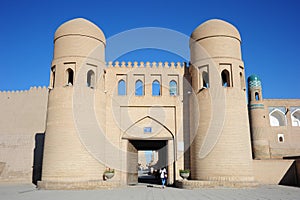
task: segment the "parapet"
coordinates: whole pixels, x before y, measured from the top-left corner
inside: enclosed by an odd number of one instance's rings
[[[184,68],[186,64],[183,62],[162,62],[136,62],[138,61],[132,62],[121,62],[117,61],[113,62],[109,61],[107,65],[108,68],[159,68],[178,69]]]
[[[48,89],[46,86],[33,86],[32,88],[31,86],[29,90],[18,90],[0,91],[0,94],[25,94],[37,92],[49,90]]]

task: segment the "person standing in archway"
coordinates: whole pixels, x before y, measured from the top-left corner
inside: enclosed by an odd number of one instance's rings
[[[165,186],[166,181],[167,177],[167,172],[165,167],[161,169],[160,172],[160,177],[162,181],[162,188],[166,187]]]

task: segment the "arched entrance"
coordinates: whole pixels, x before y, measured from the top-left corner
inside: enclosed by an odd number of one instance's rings
[[[127,185],[134,185],[139,182],[154,183],[160,183],[160,179],[158,175],[160,169],[164,167],[168,170],[168,177],[167,184],[173,184],[175,179],[174,175],[175,167],[175,149],[174,142],[175,138],[173,133],[165,126],[155,119],[149,116],[146,116],[133,124],[127,129],[123,135],[122,139],[127,141]]]
[[[168,145],[167,147],[168,141],[166,140],[129,140],[130,145],[131,145],[136,149],[138,158],[136,163],[130,163],[130,160],[128,160],[129,165],[134,165],[138,164],[138,182],[143,183],[160,184],[159,169],[164,167],[168,168]],[[128,178],[130,184],[135,184],[137,180],[136,181],[136,175]],[[135,173],[131,174],[134,175]]]

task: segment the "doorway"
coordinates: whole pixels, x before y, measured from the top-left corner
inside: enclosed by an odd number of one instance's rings
[[[129,170],[128,175],[128,181],[127,181],[129,185],[134,185],[140,183],[156,184],[160,184],[161,182],[159,174],[159,170],[164,167],[167,169],[168,173],[170,173],[168,169],[169,169],[168,163],[169,159],[168,160],[168,155],[170,151],[168,145],[168,140],[128,140],[128,153],[129,153],[127,161]]]
[[[45,133],[37,133],[35,136],[35,146],[33,154],[33,164],[32,179],[32,183],[36,185],[38,181],[41,181],[42,175],[43,154],[44,149],[44,145]]]

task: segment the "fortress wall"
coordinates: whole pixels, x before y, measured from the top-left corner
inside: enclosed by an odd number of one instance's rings
[[[295,160],[253,160],[253,165],[255,180],[261,184],[279,184],[281,180],[282,180],[294,161]]]
[[[19,181],[32,182],[32,170],[34,154],[35,142],[37,133],[43,134],[45,131],[45,126],[47,110],[48,93],[48,89],[44,87],[33,87],[29,90],[23,91],[4,91],[0,92],[0,181]]]
[[[291,156],[296,156],[300,155],[300,148],[299,144],[300,138],[300,126],[292,126],[291,117],[291,113],[290,108],[295,106],[300,107],[300,100],[296,99],[264,99],[265,109],[267,114],[266,118],[267,118],[265,127],[269,130],[268,133],[269,133],[268,137],[269,143],[270,148],[271,158],[279,158]],[[271,126],[270,123],[269,112],[268,107],[279,107],[283,106],[287,109],[289,109],[285,116],[286,118],[286,126]],[[284,134],[284,142],[278,142],[278,134]]]

